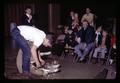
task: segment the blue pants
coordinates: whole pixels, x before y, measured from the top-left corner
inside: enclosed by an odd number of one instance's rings
[[[93,57],[97,58],[97,57],[98,52],[102,53],[101,54],[100,58],[105,58],[105,53],[107,53],[107,48],[105,47],[101,48],[103,47],[99,47],[95,48],[95,50],[93,54]]]
[[[95,47],[95,43],[94,42],[92,43],[86,45],[86,46],[82,43],[79,44],[75,46],[75,53],[78,54],[79,57],[84,58],[89,52],[89,51]],[[83,53],[80,51],[83,50]]]
[[[22,63],[23,72],[29,72],[30,70],[30,54],[31,56],[30,48],[27,42],[27,39],[26,41],[22,35],[21,35],[19,30],[15,24],[13,23],[10,24],[13,25],[9,28],[11,28],[11,35],[12,37],[16,42],[22,50],[23,54],[22,62],[23,64]]]

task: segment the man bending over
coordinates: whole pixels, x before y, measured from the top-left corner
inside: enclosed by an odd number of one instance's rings
[[[23,70],[23,74],[27,75],[31,73],[29,73],[30,69],[30,60],[31,54],[33,58],[35,61],[37,69],[38,68],[45,64],[45,62],[40,56],[38,60],[37,53],[37,49],[40,45],[44,44],[43,45],[47,47],[50,46],[51,48],[51,45],[49,41],[46,37],[46,34],[42,31],[36,28],[31,26],[23,25],[18,26],[14,23],[11,23],[10,25],[10,29],[12,38],[13,38],[22,50],[23,53],[22,64],[23,62],[22,66]],[[32,47],[30,48],[27,41],[32,41],[33,43]]]

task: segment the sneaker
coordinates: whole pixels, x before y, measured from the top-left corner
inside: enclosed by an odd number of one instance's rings
[[[60,67],[60,64],[49,64],[45,66],[47,67],[45,68],[51,69],[55,69]]]
[[[59,71],[59,69],[47,69],[43,68],[41,69],[45,72],[43,73],[54,73]]]
[[[52,67],[55,68],[59,68],[60,67],[60,63],[59,65],[58,61],[54,60],[51,64]]]
[[[83,61],[85,59],[81,57],[80,60],[81,61]]]
[[[113,60],[112,59],[109,60],[110,64],[110,66],[113,62]]]
[[[19,74],[24,77],[26,79],[30,79],[32,76],[33,75],[29,72],[24,72]]]

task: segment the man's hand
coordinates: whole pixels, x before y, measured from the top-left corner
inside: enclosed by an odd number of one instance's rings
[[[29,15],[28,23],[29,21],[29,24],[32,18],[32,15]]]
[[[39,60],[42,66],[43,65],[45,64],[45,61],[41,58],[40,51],[38,51],[38,54]]]
[[[41,65],[44,65],[45,63],[45,62],[42,58],[40,61]]]
[[[29,20],[31,20],[32,19],[32,15],[29,15]]]
[[[80,45],[81,39],[79,36],[78,38],[76,38],[77,43],[79,43]]]

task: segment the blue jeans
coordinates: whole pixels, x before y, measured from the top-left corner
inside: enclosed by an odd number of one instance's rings
[[[14,40],[15,40],[18,45],[22,50],[23,54],[22,62],[23,64],[22,63],[23,72],[29,72],[30,70],[30,54],[31,56],[30,48],[27,42],[27,39],[26,41],[22,35],[21,35],[19,30],[16,25],[11,23],[12,26],[10,27],[11,29],[11,35]]]
[[[95,47],[95,43],[94,42],[92,43],[86,45],[86,46],[82,43],[79,44],[75,46],[75,53],[78,54],[79,57],[84,58],[90,51],[92,49]],[[80,51],[83,50],[83,52]]]
[[[105,53],[107,52],[107,48],[105,47],[101,48],[103,47],[99,47],[95,48],[95,50],[93,54],[93,57],[97,58],[97,57],[98,52],[102,53],[101,54],[100,58],[105,58]]]

